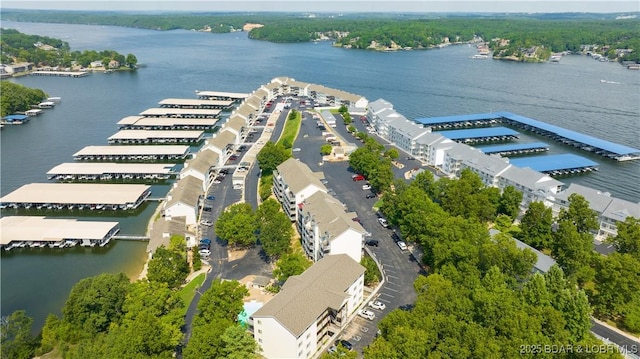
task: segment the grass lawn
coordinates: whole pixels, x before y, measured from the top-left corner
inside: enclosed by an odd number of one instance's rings
[[[373,204],[373,209],[375,210],[379,210],[379,208],[383,205],[383,201],[384,200],[380,199]]]
[[[287,118],[281,135],[277,143],[278,144],[284,144],[286,143],[293,144],[298,134],[301,125],[302,117],[301,112],[297,112],[295,117],[292,119]]]
[[[187,285],[180,289],[179,294],[185,305],[184,311],[186,315],[186,312],[188,307],[195,295],[197,290],[204,282],[206,275],[205,273],[201,273],[187,284]]]

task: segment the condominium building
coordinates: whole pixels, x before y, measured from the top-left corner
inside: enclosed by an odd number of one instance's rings
[[[333,334],[338,332],[346,326],[347,320],[356,310],[363,301],[364,275],[365,268],[345,254],[325,256],[300,275],[289,277],[279,293],[253,314],[249,323],[256,341],[262,350],[261,354],[267,359],[288,359],[311,358]]]
[[[361,259],[365,230],[359,223],[353,220],[355,213],[347,213],[343,204],[330,195],[322,191],[318,191],[304,200],[298,207],[297,228],[301,238],[301,244],[307,256],[315,262],[328,255],[341,254],[346,254],[359,263]]]
[[[307,165],[293,158],[290,158],[278,166],[276,170],[273,174],[273,191],[276,197],[282,205],[285,212],[293,222],[297,217],[297,206],[309,197],[318,191],[327,192],[326,188],[320,181],[323,177],[322,173],[313,173]]]

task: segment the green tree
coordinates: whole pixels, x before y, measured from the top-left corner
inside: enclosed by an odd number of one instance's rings
[[[323,155],[327,155],[331,154],[332,150],[333,150],[333,146],[329,144],[323,144],[320,149],[321,154]]]
[[[550,248],[552,240],[552,230],[553,218],[551,209],[546,207],[542,202],[531,202],[528,208],[522,218],[520,224],[520,230],[519,239],[537,249]]]
[[[264,175],[271,174],[277,167],[279,165],[292,156],[289,151],[282,145],[278,144],[268,141],[260,151],[257,156],[260,168]]]
[[[246,247],[253,245],[256,241],[256,233],[259,228],[255,212],[250,204],[242,202],[230,205],[221,214],[215,224],[215,232],[221,239],[233,246]]]
[[[276,262],[276,266],[273,272],[274,276],[279,282],[284,283],[290,276],[302,274],[306,269],[310,267],[312,263],[301,253],[289,253],[281,256],[281,258]]]
[[[364,281],[367,286],[378,283],[381,279],[381,274],[374,260],[370,257],[365,255],[366,256],[362,256],[361,263],[360,263],[365,269]]]
[[[230,359],[243,359],[256,358],[260,357],[255,353],[258,349],[258,345],[251,334],[241,325],[232,325],[225,330],[221,337],[222,343],[223,345],[221,350],[222,354],[221,358]]]
[[[617,222],[617,235],[613,238],[609,238],[608,241],[614,245],[619,253],[625,254],[629,254],[640,260],[640,220],[630,216],[625,219],[625,222]]]
[[[194,325],[191,336],[183,352],[184,359],[219,358],[223,358],[223,345],[222,336],[225,332],[226,329],[234,325],[234,322],[227,319],[218,319],[210,322],[200,321],[194,321]]]
[[[138,61],[136,56],[132,54],[127,54],[126,57],[126,59],[124,63],[129,67],[131,68],[135,68],[137,64]]]
[[[28,111],[32,105],[37,104],[49,95],[39,89],[33,89],[17,84],[5,81],[0,82],[0,116],[4,117],[4,116],[18,112]]]
[[[512,186],[507,186],[503,191],[500,197],[498,205],[498,213],[508,215],[512,220],[516,219],[520,211],[520,205],[523,198],[523,194]]]
[[[615,319],[624,315],[628,308],[628,304],[640,302],[640,260],[627,253],[619,253],[615,252],[605,256],[597,257],[597,268],[595,278],[595,288],[593,298],[594,306],[600,316],[611,319]]]
[[[164,323],[162,318],[155,315],[150,311],[144,310],[138,313],[132,318],[124,320],[122,324],[113,328],[110,332],[107,340],[108,346],[106,357],[113,358],[171,358],[176,345],[180,342],[181,336],[180,328],[175,326],[168,326]]]
[[[184,256],[180,253],[166,249],[163,245],[157,249],[148,263],[147,277],[149,281],[162,283],[166,283],[170,288],[176,288],[182,284],[186,278],[189,272],[189,266]]]
[[[390,158],[391,160],[395,160],[399,158],[400,156],[399,151],[395,148],[393,147],[384,152],[384,156]]]
[[[552,247],[553,253],[561,267],[569,278],[575,279],[581,284],[585,283],[591,280],[595,273],[591,266],[595,255],[593,251],[593,239],[590,233],[579,232],[574,222],[567,220],[561,220],[558,224],[558,228],[553,235],[553,243]]]
[[[276,258],[290,250],[290,244],[294,231],[290,219],[285,213],[281,211],[281,206],[275,199],[268,199],[259,205],[256,214],[258,221],[259,233],[258,238],[266,255],[272,258]]]
[[[567,209],[561,209],[558,217],[560,221],[568,221],[574,224],[578,233],[588,233],[597,230],[599,226],[597,219],[597,214],[594,210],[590,209],[588,201],[582,196],[576,193],[573,193],[568,197],[569,205]]]
[[[169,250],[177,252],[182,254],[186,256],[187,247],[185,237],[181,235],[172,235],[170,238],[170,242],[168,248]]]
[[[197,307],[198,311],[198,319],[206,323],[222,319],[234,323],[237,321],[237,317],[243,310],[243,298],[249,294],[248,289],[243,285],[237,281],[225,281],[217,279],[213,281],[210,288],[202,295]]]
[[[33,319],[27,316],[24,310],[13,311],[8,317],[3,318],[0,322],[0,356],[3,358],[28,359],[33,357],[38,343],[35,337],[31,336],[31,328],[33,323]]]
[[[354,125],[350,124],[347,128],[347,130],[351,133],[357,132],[355,131],[357,130],[356,127]]]

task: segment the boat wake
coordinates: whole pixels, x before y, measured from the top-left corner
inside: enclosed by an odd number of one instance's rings
[[[616,84],[620,84],[620,82],[612,81],[610,81],[602,79],[600,81],[601,83]]]

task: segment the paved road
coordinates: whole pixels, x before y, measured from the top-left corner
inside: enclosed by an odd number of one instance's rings
[[[629,358],[640,358],[640,340],[634,340],[612,329],[593,320],[592,321],[592,325],[591,332],[604,339],[605,343],[612,342],[618,345],[622,350],[621,354],[627,354]]]

